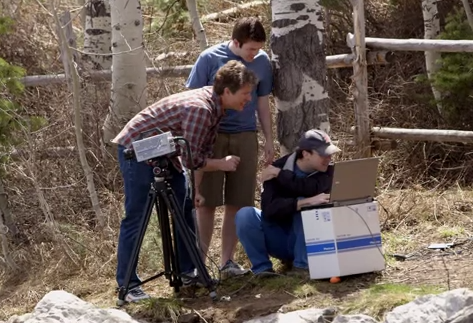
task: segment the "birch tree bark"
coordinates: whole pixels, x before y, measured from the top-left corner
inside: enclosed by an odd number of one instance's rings
[[[141,9],[141,5],[139,0],[110,0],[112,31],[112,87],[109,112],[104,124],[104,141],[105,145],[109,144],[110,140],[114,138],[121,128],[138,112],[146,107],[146,89],[147,83],[145,59],[143,45],[143,23]]]
[[[473,13],[471,7],[469,3],[469,0],[461,0],[467,17],[467,19],[471,29],[473,30]]]
[[[194,32],[200,48],[202,50],[206,49],[208,47],[208,43],[206,35],[205,30],[200,20],[198,11],[197,6],[196,0],[186,0],[186,4],[188,9],[190,18]]]
[[[439,0],[422,0],[422,8],[424,23],[424,39],[436,39],[440,32],[440,23],[438,14],[437,1]],[[432,75],[438,71],[440,67],[438,62],[441,57],[440,52],[430,51],[425,52],[426,67],[428,79],[431,80]],[[442,112],[442,108],[440,102],[441,98],[441,94],[432,84],[431,86],[434,98],[437,102],[437,108],[440,114]]]
[[[272,12],[272,27],[270,43],[274,77],[274,94],[277,110],[277,137],[280,144],[282,153],[287,153],[293,150],[303,132],[313,128],[317,128],[330,132],[329,113],[329,98],[327,90],[327,68],[324,49],[322,8],[318,0],[302,0],[298,1],[272,0],[271,4]]]
[[[88,0],[85,6],[84,47],[84,52],[98,55],[83,55],[83,60],[92,64],[92,69],[97,70],[105,70],[110,69],[112,65],[111,44],[111,20],[109,0]]]

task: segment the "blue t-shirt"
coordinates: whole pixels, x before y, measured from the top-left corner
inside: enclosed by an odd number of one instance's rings
[[[200,54],[191,71],[185,86],[192,89],[212,85],[214,82],[215,75],[218,69],[230,60],[237,60],[241,62],[256,74],[258,78],[258,84],[254,89],[252,95],[252,100],[246,105],[242,111],[227,109],[223,118],[219,126],[219,132],[228,133],[237,133],[247,131],[254,131],[257,129],[256,124],[256,112],[258,97],[270,95],[273,85],[273,79],[271,63],[268,54],[262,50],[256,55],[253,61],[249,63],[244,61],[241,57],[237,56],[230,50],[229,46],[230,42],[225,42],[208,48]]]
[[[303,178],[304,178],[310,175],[312,173],[307,173],[302,171],[297,165],[296,160],[294,163],[294,172],[296,176],[296,177]]]

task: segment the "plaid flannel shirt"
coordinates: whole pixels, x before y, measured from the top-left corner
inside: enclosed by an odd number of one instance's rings
[[[214,93],[211,85],[201,88],[187,91],[175,94],[162,99],[143,110],[130,120],[117,136],[111,142],[130,148],[133,142],[139,139],[142,132],[147,132],[146,137],[152,136],[160,133],[170,131],[174,137],[182,136],[188,141],[193,159],[193,165],[195,169],[204,166],[205,159],[212,157],[213,146],[215,142],[217,134],[218,126],[223,115],[223,110],[218,101],[219,97]],[[186,168],[190,168],[186,149],[181,149],[178,144],[176,147],[181,154],[182,160],[176,156],[172,158],[173,165],[180,171],[182,169],[181,160]]]

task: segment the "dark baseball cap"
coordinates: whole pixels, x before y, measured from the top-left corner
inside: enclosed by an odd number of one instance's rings
[[[303,134],[299,141],[298,148],[302,150],[315,150],[319,155],[324,156],[328,156],[341,151],[341,149],[336,146],[332,143],[330,138],[327,133],[321,130],[313,129],[308,131]]]

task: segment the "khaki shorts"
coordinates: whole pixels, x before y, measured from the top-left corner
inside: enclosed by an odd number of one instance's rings
[[[219,171],[205,172],[200,188],[200,192],[205,199],[204,205],[210,207],[216,207],[224,205],[230,205],[238,207],[250,206],[254,206],[254,202],[256,186],[256,178],[258,163],[258,141],[256,132],[243,132],[234,134],[220,133],[218,135],[213,150],[213,159],[219,159],[229,155],[235,155],[240,157],[240,162],[235,172],[225,172]]]

